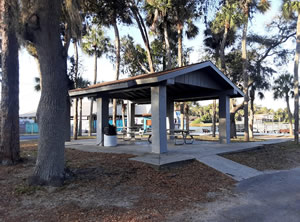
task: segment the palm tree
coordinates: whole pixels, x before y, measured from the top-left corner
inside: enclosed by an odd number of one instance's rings
[[[248,105],[249,97],[248,93],[249,83],[249,76],[247,71],[248,67],[247,48],[247,40],[248,26],[249,20],[251,17],[251,12],[257,9],[258,10],[263,13],[267,11],[270,7],[270,4],[268,0],[260,0],[259,4],[256,0],[241,0],[240,2],[240,6],[244,15],[243,21],[242,44],[242,49],[243,71],[243,80],[244,101],[244,119],[245,137],[245,141],[249,141],[249,132],[248,125],[249,127],[248,118]]]
[[[294,110],[295,127],[294,139],[296,144],[300,143],[299,142],[299,87],[298,72],[299,68],[300,48],[300,1],[284,0],[282,8],[283,8],[283,14],[285,17],[290,19],[293,18],[294,12],[298,13],[297,14],[297,22],[296,43],[296,49],[294,61]]]
[[[82,45],[81,45],[84,52],[91,56],[94,56],[94,77],[93,84],[97,84],[97,72],[98,68],[97,63],[98,58],[101,58],[104,54],[108,52],[110,47],[110,39],[104,35],[104,33],[100,25],[95,25],[91,27],[90,28],[85,36],[83,36],[82,41]],[[89,136],[92,136],[93,124],[93,103],[94,101],[92,97],[91,102],[90,109],[89,130]]]
[[[18,7],[18,1],[14,0],[3,0],[0,5],[2,20],[2,59],[2,69],[1,112],[1,118],[0,130],[1,134],[0,139],[0,164],[8,165],[11,164],[16,164],[20,159],[19,129],[19,60],[18,55],[19,45],[16,33],[17,29]]]
[[[289,100],[290,96],[292,97],[294,96],[294,92],[292,91],[293,85],[293,76],[286,72],[287,73],[282,74],[276,79],[275,79],[273,88],[274,94],[274,99],[284,98],[287,106],[288,116],[290,127],[290,134],[292,137],[293,133],[292,114],[290,109]]]

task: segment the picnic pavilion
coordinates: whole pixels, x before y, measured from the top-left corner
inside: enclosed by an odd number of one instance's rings
[[[104,127],[108,126],[109,114],[109,99],[119,99],[131,101],[127,104],[129,116],[127,122],[129,126],[134,125],[134,104],[151,104],[152,138],[151,151],[158,154],[167,152],[167,129],[174,130],[174,102],[180,102],[219,99],[219,135],[220,143],[230,143],[230,98],[243,97],[243,92],[236,86],[210,61],[199,63],[155,73],[140,75],[124,79],[96,84],[86,88],[70,90],[69,94],[71,98],[90,97],[94,97],[97,102],[97,144],[103,145]]]

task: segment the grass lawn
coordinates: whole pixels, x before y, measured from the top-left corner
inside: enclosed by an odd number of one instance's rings
[[[59,188],[41,187],[32,187],[27,185],[27,179],[33,171],[37,152],[37,141],[30,142],[22,142],[21,155],[25,161],[15,166],[0,166],[0,213],[2,221],[164,221],[169,214],[191,207],[195,204],[213,201],[225,193],[229,193],[235,182],[230,178],[196,161],[193,161],[170,167],[165,167],[159,170],[153,168],[149,165],[127,160],[133,155],[119,154],[90,153],[66,148],[66,165],[71,171],[72,176],[66,180],[64,186]]]
[[[254,150],[237,153],[221,155],[224,157],[234,161],[262,171],[267,170],[275,170],[288,169],[300,166],[300,145],[296,145],[291,141],[283,143],[269,145],[265,145],[262,147]]]

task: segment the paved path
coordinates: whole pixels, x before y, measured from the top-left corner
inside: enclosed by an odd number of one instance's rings
[[[284,222],[300,222],[300,168],[290,170],[280,171],[257,176],[247,179],[239,183],[234,191],[234,197],[230,197],[210,203],[196,205],[195,208],[186,210],[170,216],[169,221],[181,221],[218,222]]]
[[[213,156],[197,157],[196,159],[201,162],[231,177],[237,181],[239,181],[263,174],[263,172],[257,170],[238,163],[222,157],[217,155],[211,155]]]

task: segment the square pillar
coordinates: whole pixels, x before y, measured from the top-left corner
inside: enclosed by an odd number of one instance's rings
[[[174,101],[169,99],[167,101],[167,129],[170,129],[171,130],[169,136],[168,134],[168,139],[174,139],[173,132],[171,131],[175,129],[174,118]]]
[[[109,123],[109,102],[108,98],[97,98],[97,135],[96,142],[97,140],[97,145],[102,146],[104,145],[103,140],[104,142],[104,127],[107,127]]]
[[[151,104],[152,126],[152,152],[158,154],[167,152],[167,143],[166,122],[166,86],[154,86],[156,87],[151,87]]]
[[[230,100],[229,96],[225,95],[221,95],[219,98],[219,139],[221,144],[229,144],[230,142]]]
[[[135,123],[135,104],[128,100],[127,103],[127,131],[129,138],[130,136],[130,132],[132,130],[128,128],[133,127],[134,127]]]

